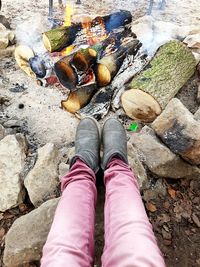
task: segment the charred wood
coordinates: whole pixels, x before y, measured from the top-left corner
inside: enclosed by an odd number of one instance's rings
[[[81,35],[87,35],[83,28],[83,24],[82,23],[78,23],[71,26],[66,27],[64,26],[53,29],[44,33],[43,34],[43,41],[45,46],[48,51],[52,52],[56,51],[60,51],[64,48],[72,44],[75,40],[78,34]],[[131,23],[132,19],[132,15],[129,11],[121,10],[121,11],[113,13],[113,14],[102,17],[98,17],[94,19],[90,22],[90,27],[93,28],[99,26],[102,28],[102,34],[104,30],[106,34],[117,28],[125,25]],[[84,37],[87,39],[87,36]]]

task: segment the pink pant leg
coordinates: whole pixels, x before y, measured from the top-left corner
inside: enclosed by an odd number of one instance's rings
[[[128,165],[124,163],[119,159],[113,159],[110,163],[108,168],[105,172],[104,180],[106,187],[105,218],[105,243],[104,252],[102,258],[102,267],[164,267],[165,265],[163,258],[159,249],[150,223],[146,214],[139,190],[137,181]]]
[[[43,256],[41,260],[41,267],[64,267],[68,266],[73,267],[87,267],[92,266],[93,262],[94,246],[94,232],[95,210],[96,199],[97,195],[95,183],[95,174],[87,165],[80,160],[77,160],[70,171],[62,180],[61,189],[62,187],[62,195],[55,214],[54,220],[45,245],[43,249]]]

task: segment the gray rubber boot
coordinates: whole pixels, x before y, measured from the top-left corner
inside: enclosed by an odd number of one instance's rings
[[[75,155],[72,159],[70,163],[70,168],[75,163],[76,159],[80,159],[84,162],[96,173],[99,169],[100,149],[100,137],[99,133],[98,124],[94,119],[90,118],[89,118],[82,119],[77,128],[75,142]]]
[[[111,118],[105,122],[105,123],[103,127],[102,133],[103,151],[104,149],[103,155],[102,162],[101,166],[104,171],[112,158],[116,156],[126,163],[128,164],[127,153],[127,141],[126,132],[123,126],[117,119]]]

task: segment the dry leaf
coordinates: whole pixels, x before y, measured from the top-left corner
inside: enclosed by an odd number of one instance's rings
[[[168,193],[172,199],[175,199],[176,197],[176,191],[174,189],[170,188],[168,188]]]
[[[153,212],[157,211],[157,209],[155,205],[153,203],[149,202],[147,204],[146,202],[146,207],[148,211]]]

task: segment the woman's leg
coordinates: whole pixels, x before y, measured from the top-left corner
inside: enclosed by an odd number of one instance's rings
[[[106,189],[105,216],[105,246],[102,258],[102,267],[161,267],[165,266],[163,258],[159,249],[150,223],[146,214],[139,190],[138,183],[129,166],[120,159],[116,158],[113,158],[108,165],[105,174],[104,178]]]
[[[97,194],[95,182],[95,176],[94,171],[90,168],[81,160],[77,159],[70,171],[62,180],[61,189],[62,187],[62,195],[56,211],[54,220],[45,245],[43,249],[43,256],[41,260],[41,267],[64,267],[68,266],[79,267],[87,267],[92,266],[93,262],[94,246],[94,230],[95,210],[95,206]]]

